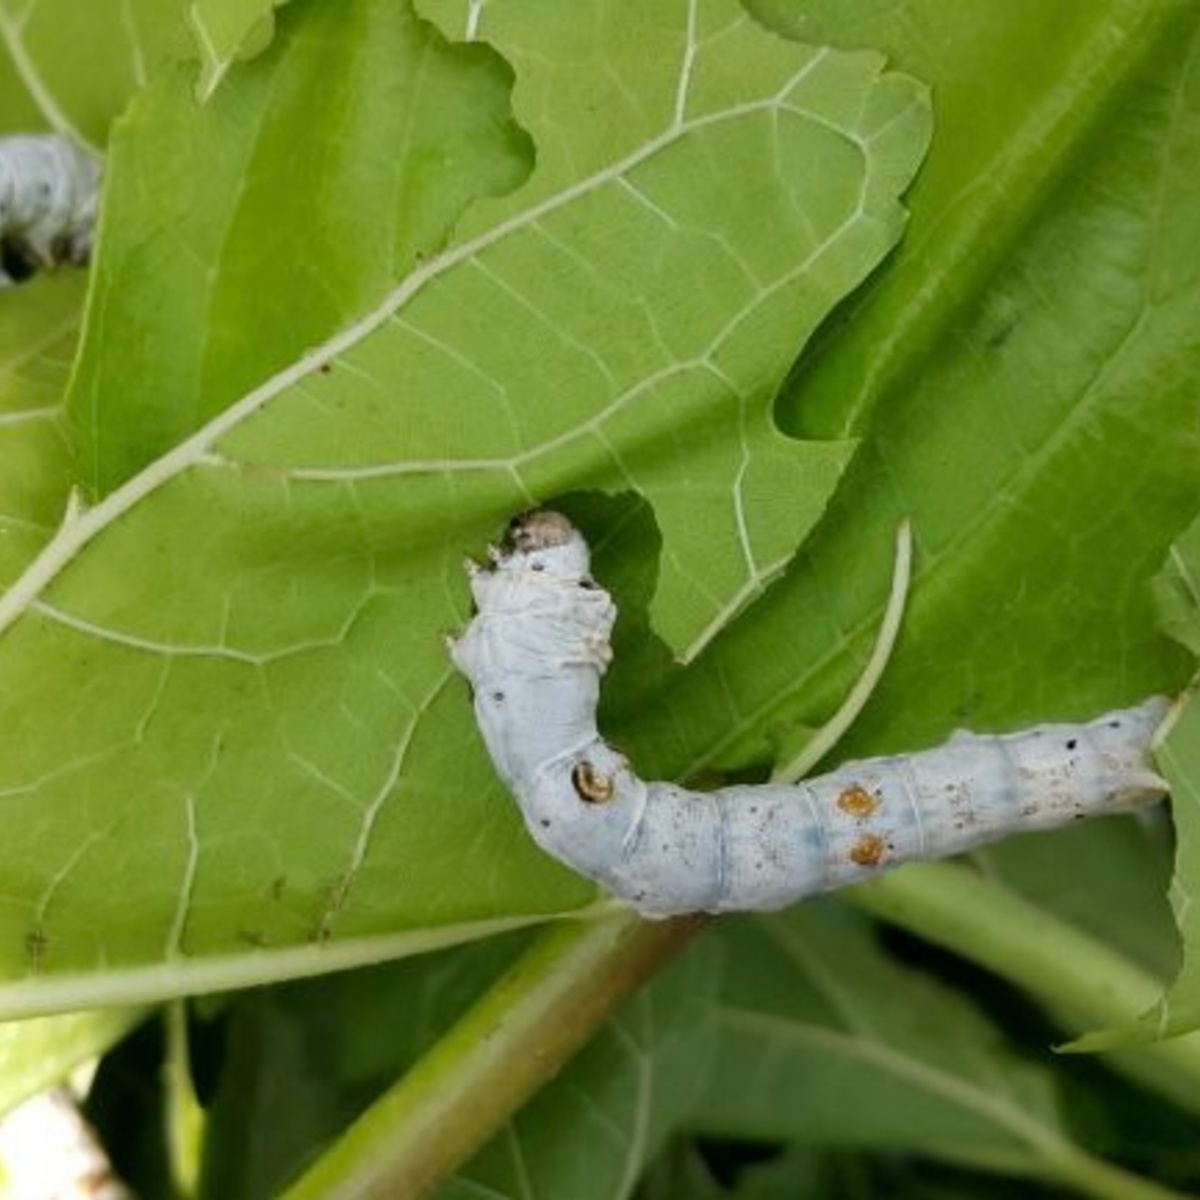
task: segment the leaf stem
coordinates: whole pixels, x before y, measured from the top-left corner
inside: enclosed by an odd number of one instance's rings
[[[166,1139],[170,1171],[175,1190],[181,1198],[197,1196],[206,1114],[197,1099],[191,1074],[186,1002],[178,999],[168,1003],[163,1012],[167,1046],[164,1076]]]
[[[852,725],[875,690],[894,649],[901,625],[911,581],[912,551],[912,533],[910,521],[906,518],[898,525],[892,581],[883,619],[866,666],[835,714],[794,757],[774,770],[772,782],[795,783],[802,779],[841,739]]]
[[[1098,1200],[1189,1200],[1186,1195],[1138,1175],[1132,1173],[1066,1144],[1051,1156],[1050,1169],[1061,1183]]]
[[[1162,993],[1163,981],[1095,938],[1037,906],[1013,890],[961,864],[942,862],[910,865],[869,884],[843,891],[843,898],[874,915],[990,969],[1046,1003],[1072,1032],[1127,1023],[1151,1006]],[[1163,1094],[1189,1111],[1200,1112],[1200,1033],[1129,1049],[1112,1055],[1110,1064]]]
[[[386,1195],[389,1200],[412,1200],[427,1195],[500,1128],[518,1107],[555,1074],[616,1006],[680,951],[707,922],[703,917],[648,923],[628,912],[598,921],[555,926],[539,937],[500,980],[387,1092],[285,1194],[282,1200],[349,1200]]]

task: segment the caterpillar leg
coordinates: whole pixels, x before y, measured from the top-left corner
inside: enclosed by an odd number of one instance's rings
[[[771,780],[778,783],[794,783],[805,777],[811,770],[838,742],[857,718],[877,686],[893,651],[901,624],[911,581],[912,536],[910,523],[907,518],[898,525],[892,579],[888,601],[871,654],[858,679],[835,714],[815,734],[799,753],[790,760],[777,766]]]

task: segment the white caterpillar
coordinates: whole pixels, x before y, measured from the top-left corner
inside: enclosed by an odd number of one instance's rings
[[[1047,725],[1002,737],[961,732],[933,751],[848,763],[831,773],[795,784],[742,785],[700,794],[671,783],[641,781],[625,757],[600,737],[595,720],[600,678],[611,659],[609,637],[617,612],[609,594],[589,577],[589,547],[565,517],[543,510],[514,519],[506,549],[493,552],[490,570],[467,564],[478,615],[450,646],[454,663],[471,681],[478,724],[497,771],[516,798],[532,835],[542,848],[652,918],[684,913],[776,909],[812,893],[852,884],[906,861],[950,856],[1015,832],[1051,828],[1082,817],[1125,810],[1164,796],[1166,783],[1151,769],[1150,741],[1170,705],[1160,697],[1081,725]]]
[[[97,210],[101,169],[99,161],[61,134],[13,135],[0,139],[0,242],[10,265],[14,259],[29,269],[87,262],[90,253]],[[0,266],[0,287],[10,286],[16,280]]]

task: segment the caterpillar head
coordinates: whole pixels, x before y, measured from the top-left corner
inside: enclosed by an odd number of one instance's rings
[[[566,581],[576,582],[588,580],[590,570],[590,556],[586,540],[564,515],[550,510],[531,510],[512,519],[508,527],[505,551],[501,553],[497,565],[503,569],[528,570]]]

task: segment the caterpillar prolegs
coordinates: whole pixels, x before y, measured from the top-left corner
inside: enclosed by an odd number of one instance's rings
[[[32,270],[67,263],[84,264],[90,255],[93,231],[97,213],[101,170],[99,161],[60,134],[13,135],[0,138],[0,248],[5,256],[0,266],[0,289]]]
[[[1004,736],[958,733],[938,749],[859,761],[796,784],[739,785],[701,794],[668,782],[643,782],[623,755],[602,739],[595,724],[600,681],[611,659],[609,638],[617,610],[608,593],[590,578],[588,544],[563,515],[541,510],[514,519],[506,548],[493,552],[490,568],[467,564],[477,614],[450,649],[455,665],[471,682],[478,725],[497,771],[517,800],[531,834],[542,848],[648,916],[779,908],[810,894],[851,884],[903,862],[949,856],[1017,832],[1051,828],[1090,815],[1122,811],[1164,796],[1166,786],[1149,761],[1150,739],[1170,707],[1160,696],[1084,724],[1047,725]]]

